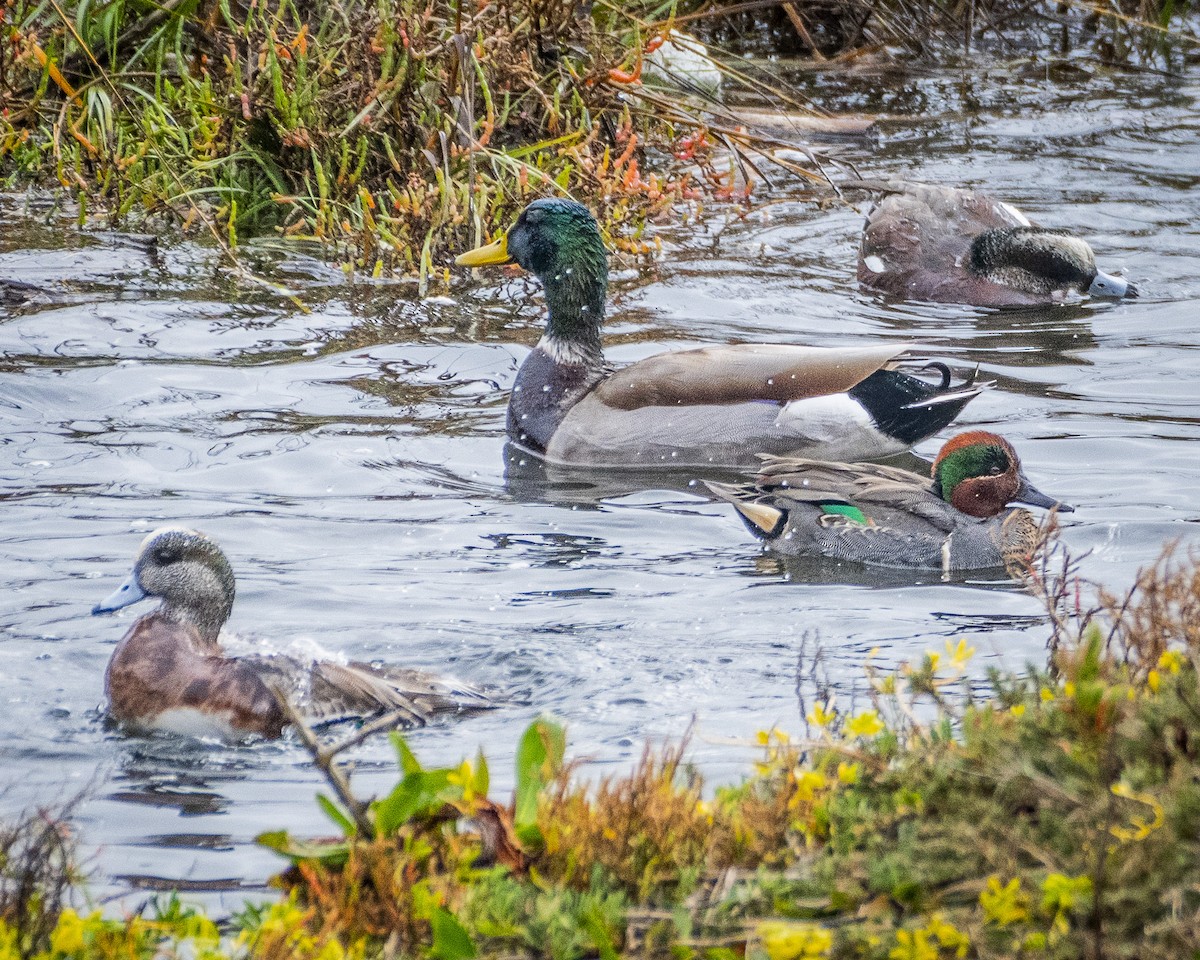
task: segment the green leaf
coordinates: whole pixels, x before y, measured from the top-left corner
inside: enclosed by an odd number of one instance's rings
[[[477,955],[476,947],[468,932],[454,915],[445,909],[438,907],[431,913],[432,941],[430,956],[439,960],[470,960]]]
[[[1092,624],[1086,630],[1084,636],[1084,656],[1077,675],[1075,679],[1077,683],[1098,679],[1100,673],[1101,657],[1103,642],[1102,634],[1098,625]]]
[[[342,866],[348,858],[349,846],[344,840],[295,840],[284,830],[263,833],[256,837],[257,844],[272,850],[295,863],[307,860],[316,860],[328,866]]]
[[[473,787],[474,793],[478,796],[483,797],[487,796],[490,784],[490,777],[488,765],[481,746],[477,754],[477,761],[475,765],[475,773]]]
[[[450,782],[450,770],[439,769],[430,771],[418,770],[407,774],[388,796],[372,804],[378,834],[383,837],[391,836],[402,825],[419,816],[429,816],[440,811],[445,803],[462,795],[462,789]]]
[[[323,793],[317,793],[317,802],[324,813],[342,830],[344,835],[348,837],[356,835],[357,827],[349,817],[327,796]]]
[[[613,944],[613,935],[608,926],[602,910],[598,904],[594,903],[587,907],[582,917],[582,924],[598,953],[601,960],[620,960]]]
[[[538,798],[545,785],[561,771],[565,748],[565,731],[562,726],[546,718],[539,718],[532,723],[523,734],[516,757],[516,786],[514,821],[515,832],[522,843],[540,844],[542,838],[536,822]]]
[[[422,767],[402,736],[397,732],[393,731],[389,736],[398,755],[398,759],[402,772],[407,775],[421,771]]]

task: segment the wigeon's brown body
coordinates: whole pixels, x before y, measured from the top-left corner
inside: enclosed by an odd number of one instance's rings
[[[165,729],[182,734],[205,725],[199,716],[206,714],[214,731],[274,738],[280,736],[288,720],[253,662],[226,657],[217,644],[206,642],[190,624],[174,622],[157,611],[139,618],[120,642],[109,663],[104,680],[111,718],[132,728]]]
[[[754,484],[739,485],[708,484],[717,496],[732,503],[753,533],[779,554],[819,556],[877,566],[953,571],[1000,567],[1030,555],[1039,540],[1039,525],[1028,510],[1009,507],[1016,501],[1067,512],[1072,509],[1034,490],[1022,472],[1015,450],[1002,437],[983,431],[971,431],[952,438],[942,448],[932,468],[933,479],[881,464],[835,464],[785,458],[768,458]]]
[[[1063,231],[1038,228],[1018,209],[988,194],[971,190],[899,181],[849,183],[885,193],[868,215],[863,231],[858,262],[858,280],[863,287],[910,300],[959,303],[989,307],[1046,306],[1084,295],[1115,297],[1136,296],[1136,289],[1124,280],[1099,271],[1089,244]]]
[[[278,690],[307,718],[323,723],[397,711],[397,726],[419,726],[435,715],[482,709],[496,705],[486,693],[468,685],[453,684],[423,672],[367,663],[306,660],[283,655],[229,657],[219,643],[219,634],[233,607],[234,576],[223,553],[210,538],[191,530],[164,527],[145,538],[128,580],[92,612],[113,611],[147,597],[162,597],[161,607],[137,620],[116,647],[106,671],[105,685],[110,717],[130,729],[233,739],[250,736],[276,738],[289,722],[274,692]]]

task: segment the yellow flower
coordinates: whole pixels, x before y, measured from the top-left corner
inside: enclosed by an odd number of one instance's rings
[[[23,960],[22,954],[17,948],[18,932],[10,927],[4,920],[0,919],[0,960]]]
[[[1110,832],[1119,839],[1125,842],[1132,842],[1142,840],[1165,823],[1164,811],[1160,802],[1152,794],[1136,792],[1122,782],[1112,785],[1111,790],[1114,795],[1139,802],[1149,807],[1153,818],[1148,822],[1144,817],[1130,816],[1131,828],[1115,826],[1110,827]]]
[[[818,727],[824,728],[828,726],[835,720],[837,713],[834,701],[831,697],[825,704],[816,704],[807,715],[808,722]]]
[[[1068,681],[1064,684],[1063,689],[1064,695],[1069,698],[1074,698],[1076,693],[1076,685],[1072,682]]]
[[[1029,897],[1021,889],[1020,878],[1014,877],[1003,887],[998,876],[992,874],[987,881],[987,887],[980,895],[980,904],[988,921],[1002,926],[1027,920],[1029,911]]]
[[[1167,650],[1160,657],[1157,664],[1160,669],[1165,669],[1174,674],[1178,674],[1185,661],[1184,657],[1180,652],[1173,650]]]
[[[851,737],[872,737],[882,732],[885,728],[876,711],[872,710],[857,715],[846,722],[845,731]]]
[[[324,945],[321,950],[317,955],[316,960],[345,960],[346,954],[339,941],[335,938],[331,938]]]
[[[759,924],[757,931],[769,960],[802,960],[802,958],[815,958],[826,957],[832,947],[833,939],[831,932],[815,924],[775,921],[768,921]]]
[[[1077,907],[1084,908],[1091,902],[1093,890],[1091,877],[1085,875],[1073,878],[1059,873],[1052,873],[1047,876],[1042,885],[1043,894],[1042,909],[1045,913],[1054,917],[1054,928],[1061,933],[1066,933],[1069,928],[1066,914]]]
[[[1016,704],[1009,708],[1011,714],[1016,717],[1020,717],[1024,715],[1026,708],[1024,704]]]
[[[900,929],[896,933],[897,945],[888,954],[890,960],[938,960],[940,951],[939,947],[929,942],[929,933],[924,930],[909,931]]]
[[[941,948],[954,950],[957,957],[965,957],[970,947],[970,937],[945,920],[941,913],[935,913],[929,919],[925,929],[936,939]]]
[[[1159,672],[1153,669],[1147,673],[1147,685],[1152,693],[1157,693],[1159,692],[1161,680]]]
[[[1054,698],[1054,692],[1048,688],[1042,687],[1039,692],[1040,697],[1043,702],[1051,702]]]
[[[938,671],[941,659],[941,654],[931,650],[926,650],[926,660],[928,669],[935,674]]]
[[[960,672],[964,671],[968,662],[976,653],[976,648],[968,645],[966,639],[960,639],[956,645],[952,646],[949,640],[945,641],[944,649],[954,668]]]
[[[818,791],[823,790],[828,786],[828,779],[822,774],[815,771],[804,771],[796,775],[796,790],[795,799],[804,802],[811,802]]]
[[[84,949],[84,922],[72,908],[66,908],[61,912],[55,927],[51,934],[51,948],[54,953],[69,954],[78,953]]]
[[[837,772],[838,779],[841,783],[849,785],[857,783],[859,775],[859,764],[846,761],[842,761],[838,763]]]

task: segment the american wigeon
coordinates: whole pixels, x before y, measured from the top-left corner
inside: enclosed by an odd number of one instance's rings
[[[972,190],[900,181],[850,183],[846,185],[885,193],[867,216],[860,247],[857,278],[864,287],[906,299],[999,307],[1055,304],[1080,295],[1117,298],[1137,295],[1137,289],[1127,281],[1098,270],[1092,250],[1085,241],[1064,231],[1039,228],[1016,208],[988,194]]]
[[[139,731],[162,731],[193,736],[235,739],[247,736],[278,738],[288,722],[271,688],[282,691],[304,716],[320,723],[401,711],[398,726],[420,726],[434,716],[492,707],[496,702],[483,691],[466,684],[452,683],[423,672],[370,663],[299,659],[284,655],[226,656],[218,637],[230,615],[235,595],[235,578],[226,556],[212,539],[194,530],[164,526],[144,538],[129,577],[108,598],[94,607],[93,614],[118,610],[145,598],[161,598],[159,608],[139,618],[120,641],[108,664],[105,681],[109,715],[120,724]]]

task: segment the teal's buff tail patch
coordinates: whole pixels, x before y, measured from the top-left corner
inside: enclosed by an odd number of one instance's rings
[[[838,502],[822,502],[820,506],[823,514],[844,516],[853,522],[863,525],[868,525],[868,519],[859,508],[850,504]]]

